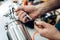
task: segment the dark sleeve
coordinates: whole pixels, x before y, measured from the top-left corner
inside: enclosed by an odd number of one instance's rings
[[[60,32],[60,19],[56,25],[56,27]]]

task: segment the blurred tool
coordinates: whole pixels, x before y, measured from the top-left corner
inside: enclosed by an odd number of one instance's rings
[[[7,17],[11,20],[13,20],[5,25],[7,32],[7,33],[9,40],[32,40],[25,26],[22,22],[18,20],[14,12],[14,8],[15,9],[13,4],[9,6],[9,13],[8,13],[4,15],[7,19]],[[15,2],[15,1],[13,2],[17,4],[19,5],[15,5],[18,6],[22,5],[23,4],[19,4],[17,3],[19,2]],[[23,2],[22,1],[22,3],[23,3]],[[28,15],[28,17],[29,17],[29,16]]]

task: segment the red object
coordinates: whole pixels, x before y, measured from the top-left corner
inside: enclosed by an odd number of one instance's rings
[[[23,0],[23,5],[28,5],[28,1],[27,0]]]

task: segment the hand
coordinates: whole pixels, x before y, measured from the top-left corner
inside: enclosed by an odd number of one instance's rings
[[[55,26],[49,24],[42,21],[35,21],[35,25],[34,26],[37,32],[42,36],[48,38],[52,40],[60,40],[60,33],[55,27]]]
[[[26,17],[27,12],[32,19],[33,20],[39,16],[40,15],[39,8],[38,6],[28,5],[26,6],[21,6],[14,12],[18,13],[16,15],[18,16],[19,20],[23,22],[24,23],[29,22],[27,21],[31,21],[32,20],[28,20]]]

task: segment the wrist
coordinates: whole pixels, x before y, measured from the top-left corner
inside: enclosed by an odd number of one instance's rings
[[[59,40],[60,40],[60,32],[58,32],[56,36],[56,39]]]
[[[38,4],[36,7],[40,13],[40,15],[44,15],[43,14],[48,12],[49,10],[49,6],[48,8],[47,3],[40,3],[42,4]]]

